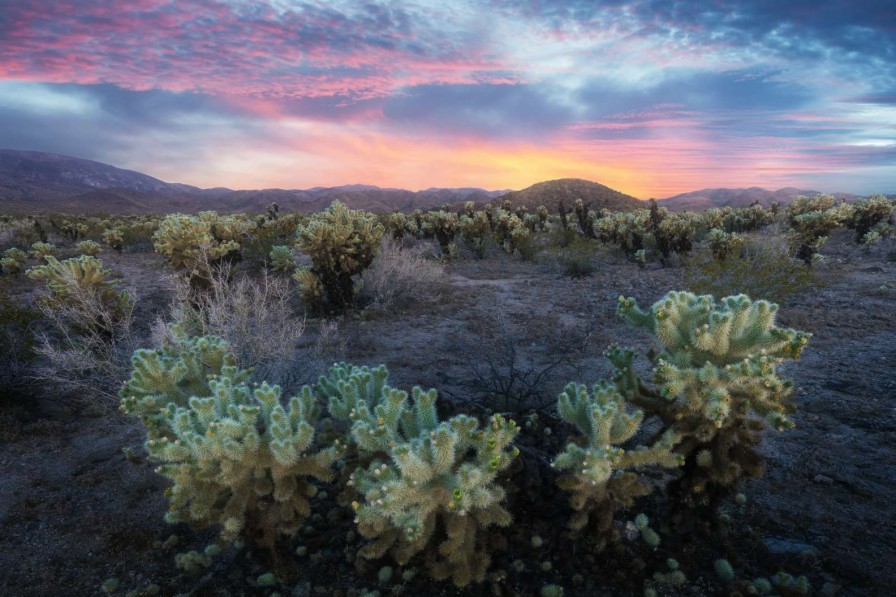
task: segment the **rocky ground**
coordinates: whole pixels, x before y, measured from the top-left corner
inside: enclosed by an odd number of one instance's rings
[[[365,311],[338,321],[338,356],[357,364],[387,364],[393,385],[439,387],[441,412],[497,410],[531,423],[521,435],[522,461],[512,472],[508,506],[516,521],[504,534],[506,549],[496,552],[488,582],[466,591],[428,580],[420,564],[386,574],[387,561],[366,562],[354,556],[361,543],[348,514],[331,499],[316,499],[307,527],[274,560],[233,547],[198,574],[189,575],[174,568],[174,554],[205,547],[215,535],[163,522],[165,482],[142,457],[142,431],[138,423],[105,408],[70,409],[40,390],[3,401],[0,417],[0,595],[92,595],[109,578],[119,581],[113,593],[238,595],[242,594],[361,595],[364,589],[387,595],[536,595],[546,583],[562,584],[568,595],[641,595],[644,581],[674,556],[689,579],[687,584],[666,594],[695,595],[729,593],[711,569],[713,560],[726,556],[744,577],[769,576],[780,570],[809,576],[814,592],[827,595],[892,595],[896,589],[896,267],[893,241],[869,251],[856,247],[842,234],[825,246],[826,262],[818,267],[818,283],[795,294],[781,305],[779,322],[814,334],[801,361],[786,365],[785,374],[796,382],[794,430],[767,434],[762,448],[767,460],[766,476],[743,483],[746,505],[726,504],[731,523],[710,533],[682,533],[662,523],[663,499],[658,492],[638,508],[650,515],[663,539],[657,551],[627,539],[599,554],[564,529],[568,511],[546,461],[563,446],[566,430],[550,413],[557,391],[568,381],[595,382],[610,371],[602,352],[611,341],[647,350],[648,337],[625,326],[614,312],[618,295],[634,296],[644,306],[682,285],[685,265],[641,269],[609,250],[594,254],[597,270],[585,279],[566,278],[550,258],[536,264],[496,254],[483,261],[461,259],[446,265],[439,300],[395,311]],[[142,253],[108,257],[106,264],[140,293],[139,315],[142,321],[165,315],[170,273],[157,255]],[[275,588],[258,587],[255,578],[274,568],[284,584]],[[313,342],[317,327],[308,322],[308,342]],[[302,545],[306,555],[293,554]],[[121,449],[134,448],[129,458]]]

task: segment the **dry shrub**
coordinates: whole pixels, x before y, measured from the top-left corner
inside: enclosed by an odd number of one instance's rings
[[[794,294],[821,284],[815,271],[793,258],[787,237],[773,226],[748,237],[739,254],[733,254],[722,260],[715,259],[709,250],[700,251],[691,258],[685,276],[685,286],[693,292],[700,294],[711,294],[719,298],[742,293],[752,297],[759,297],[781,304]]]
[[[401,247],[398,242],[387,236],[383,239],[379,252],[361,278],[361,295],[370,308],[383,311],[402,308],[413,304],[435,302],[439,299],[446,286],[444,271],[441,265],[425,258],[419,249]]]
[[[255,379],[279,384],[287,388],[292,387],[304,367],[296,347],[305,330],[305,320],[295,316],[293,306],[294,290],[288,280],[263,272],[256,278],[246,274],[234,277],[229,266],[212,267],[207,292],[197,294],[185,276],[177,280],[171,314],[173,320],[190,336],[221,336],[230,344],[242,368],[254,368]],[[157,322],[154,331],[157,346],[169,331],[163,322]]]
[[[130,376],[132,354],[142,343],[133,330],[135,291],[129,290],[130,300],[120,305],[112,305],[94,288],[71,284],[65,302],[41,301],[40,308],[45,319],[50,325],[50,329],[37,335],[36,353],[43,357],[35,370],[35,379],[51,386],[71,405],[96,407],[106,409],[117,407],[118,401],[117,392],[121,383]]]

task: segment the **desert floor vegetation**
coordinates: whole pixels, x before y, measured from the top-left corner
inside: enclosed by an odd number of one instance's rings
[[[349,297],[346,272],[331,273],[296,249],[296,266],[310,273],[294,279],[287,267],[272,269],[260,259],[208,258],[191,251],[192,268],[176,268],[141,235],[132,245],[104,246],[97,256],[118,285],[106,290],[134,289],[121,320],[95,319],[86,344],[59,332],[98,300],[94,289],[55,312],[47,306],[47,287],[13,267],[0,280],[0,313],[3,319],[0,430],[0,593],[7,595],[91,594],[432,595],[687,595],[742,594],[802,595],[804,586],[821,595],[885,595],[896,583],[896,529],[893,517],[896,489],[896,242],[891,235],[862,246],[844,226],[832,231],[809,266],[788,253],[786,230],[767,226],[741,232],[735,255],[715,258],[703,231],[694,233],[694,250],[661,258],[655,240],[623,227],[641,225],[621,217],[605,241],[577,236],[573,241],[508,212],[506,238],[482,243],[481,257],[462,246],[461,230],[434,239],[406,217],[395,234],[369,222],[380,248],[373,258],[363,246],[365,267]],[[508,443],[493,467],[507,486],[503,507],[511,516],[480,583],[466,584],[432,580],[420,555],[402,567],[387,555],[367,560],[357,555],[383,528],[357,528],[351,506],[336,499],[346,475],[319,473],[303,520],[272,549],[256,549],[246,541],[215,546],[221,527],[165,522],[167,481],[147,451],[144,424],[117,411],[113,397],[129,375],[133,350],[177,346],[180,337],[223,337],[252,388],[264,381],[281,386],[283,404],[338,363],[389,368],[389,387],[434,389],[438,421],[465,414],[485,421],[515,421],[518,459],[511,461]],[[615,373],[605,353],[611,344],[637,349],[636,372],[650,382],[650,336],[619,318],[619,297],[632,297],[647,307],[674,289],[724,296],[748,290],[751,297],[778,303],[777,324],[813,335],[799,361],[786,361],[779,369],[794,385],[789,430],[764,432],[759,450],[765,462],[763,476],[740,479],[732,493],[695,521],[682,522],[660,489],[617,511],[610,525],[617,535],[603,544],[569,528],[570,506],[550,464],[576,432],[556,411],[557,397],[571,380],[591,386]],[[76,241],[50,231],[57,258],[30,257],[21,270],[80,256]],[[30,223],[12,223],[2,231],[6,249],[17,239],[33,240]],[[309,308],[308,294],[331,275],[338,299],[318,291],[327,308]],[[645,441],[660,428],[648,420],[632,441]],[[658,489],[668,473],[650,471],[644,482]],[[121,341],[108,354],[90,347],[105,340]],[[234,218],[227,225],[252,231],[253,223]],[[89,358],[105,360],[103,370],[91,373]],[[72,345],[94,352],[71,354]]]

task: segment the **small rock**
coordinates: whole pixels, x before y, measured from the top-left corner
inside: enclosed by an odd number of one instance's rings
[[[820,595],[824,597],[833,597],[839,593],[842,588],[843,587],[839,584],[831,582],[826,582],[822,587],[820,591]]]
[[[773,555],[800,555],[808,553],[814,555],[818,555],[818,549],[811,545],[804,543],[778,538],[769,537],[762,540],[765,546]]]
[[[834,479],[822,474],[818,474],[811,480],[815,483],[828,485],[832,485],[834,483]]]

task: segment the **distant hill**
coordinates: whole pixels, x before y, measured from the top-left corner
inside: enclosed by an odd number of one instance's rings
[[[165,182],[139,172],[119,168],[98,162],[63,155],[30,151],[0,150],[0,212],[10,213],[59,211],[89,213],[148,213],[193,212],[207,210],[261,212],[275,200],[283,210],[308,212],[321,211],[336,199],[353,208],[379,212],[406,211],[435,208],[447,203],[456,204],[470,200],[483,204],[508,191],[489,191],[477,188],[432,188],[417,192],[400,189],[388,189],[360,184],[328,188],[320,187],[304,190],[265,189],[259,190],[233,190],[223,187],[204,189],[189,185]]]
[[[798,195],[813,196],[820,194],[817,190],[803,190],[793,187],[788,187],[772,191],[757,187],[750,188],[734,189],[721,188],[705,189],[681,194],[658,200],[659,205],[676,211],[691,210],[697,211],[709,208],[719,208],[727,206],[736,207],[748,206],[757,201],[765,208],[775,202],[785,205],[791,202]],[[860,196],[846,193],[832,193],[835,197],[849,201],[853,201]]]
[[[557,211],[561,200],[568,211],[572,209],[576,199],[581,199],[593,209],[601,208],[616,211],[630,211],[644,207],[644,203],[633,197],[597,183],[581,179],[567,178],[537,183],[523,190],[511,192],[501,196],[499,200],[509,200],[515,206],[524,206],[532,210],[541,205],[546,206],[552,213]]]

